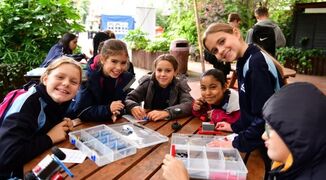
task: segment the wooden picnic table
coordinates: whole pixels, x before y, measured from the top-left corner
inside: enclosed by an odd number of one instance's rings
[[[88,158],[81,164],[64,163],[71,171],[74,175],[74,178],[69,177],[63,170],[61,172],[65,179],[140,179],[163,179],[161,166],[165,155],[170,153],[170,142],[172,133],[190,134],[194,134],[198,132],[198,129],[201,125],[202,121],[195,117],[191,117],[187,117],[178,119],[178,123],[180,123],[182,127],[180,130],[176,131],[171,128],[171,126],[175,121],[168,121],[148,122],[143,125],[164,135],[169,137],[169,142],[162,143],[137,150],[136,154],[127,157],[113,162],[99,168],[93,161]],[[248,163],[246,165],[248,170],[247,179],[250,180],[255,180],[262,179],[262,175],[264,174],[264,165],[258,150],[251,153]],[[46,155],[51,154],[50,149],[25,164],[24,169],[25,174],[38,164]],[[74,131],[102,124],[110,125],[112,123],[90,122],[83,122],[74,128]],[[56,145],[62,148],[77,149],[67,140]],[[126,122],[127,120],[121,118],[116,123]],[[246,153],[240,153],[243,158]]]
[[[94,162],[87,158],[83,163],[77,164],[65,163],[74,175],[74,179],[145,179],[151,178],[158,179],[162,179],[161,167],[164,156],[170,152],[170,142],[167,142],[140,149],[137,149],[137,153],[122,159],[113,162],[99,168]],[[177,120],[182,126],[178,133],[192,134],[197,132],[198,128],[202,123],[199,119],[192,117],[186,117]],[[177,132],[170,127],[176,121],[172,121],[168,121],[148,122],[143,125],[147,127],[171,138],[172,133]],[[49,149],[47,151],[35,158],[24,166],[24,172],[26,173],[38,164],[46,155],[51,154]],[[76,130],[98,125],[103,123],[96,122],[85,122],[75,127]],[[70,143],[69,140],[57,144],[58,147],[65,148],[75,149],[75,146]],[[66,173],[62,172],[65,179],[71,179]],[[122,118],[115,123],[127,121]],[[109,123],[104,123],[105,124],[109,125]]]

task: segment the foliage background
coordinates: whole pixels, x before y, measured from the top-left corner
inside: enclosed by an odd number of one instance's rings
[[[45,57],[49,49],[57,42],[61,35],[69,31],[74,33],[83,31],[84,27],[80,23],[80,17],[73,5],[71,0],[1,0],[0,3],[0,59],[1,66],[0,67],[0,91],[2,94],[6,94],[8,90],[20,87],[24,83],[23,76],[24,73],[33,68],[38,67]]]

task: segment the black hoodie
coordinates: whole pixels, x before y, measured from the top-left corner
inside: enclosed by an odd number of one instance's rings
[[[293,158],[293,163],[290,168],[283,172],[280,172],[280,168],[271,171],[271,178],[282,179],[315,179],[317,180],[326,178],[326,96],[312,84],[302,82],[300,83],[294,83],[286,86],[272,96],[265,104],[263,108],[263,117],[278,134],[288,147],[292,154]]]

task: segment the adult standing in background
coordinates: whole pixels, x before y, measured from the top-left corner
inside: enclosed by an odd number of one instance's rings
[[[255,16],[257,20],[257,22],[254,26],[253,28],[249,29],[248,34],[247,32],[246,40],[244,40],[248,43],[252,43],[254,42],[259,45],[262,46],[259,42],[255,42],[254,38],[253,36],[255,27],[259,26],[264,27],[269,27],[273,29],[274,30],[274,34],[275,42],[273,42],[274,44],[274,52],[271,52],[263,47],[263,48],[274,56],[275,56],[275,48],[282,47],[286,45],[286,40],[284,35],[282,31],[278,25],[276,23],[269,19],[269,15],[268,10],[266,7],[261,6],[255,9]],[[262,37],[261,36],[260,41],[264,41],[266,37]],[[267,36],[266,33],[265,36]]]
[[[59,41],[59,42],[52,46],[45,59],[40,66],[41,67],[46,67],[56,59],[64,55],[72,58],[77,61],[79,61],[87,58],[85,54],[73,54],[73,51],[76,49],[77,45],[78,38],[75,34],[69,33],[65,33]]]

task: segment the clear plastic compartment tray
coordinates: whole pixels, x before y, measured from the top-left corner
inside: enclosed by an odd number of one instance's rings
[[[121,137],[121,135],[105,125],[97,126],[72,132],[69,133],[70,142],[74,145],[84,153],[99,166],[102,166],[109,163],[131,155],[136,153],[136,147],[132,144],[126,140]]]
[[[190,177],[194,178],[205,179],[233,180],[245,180],[248,172],[246,167],[237,149],[230,149],[210,147],[205,145],[215,139],[224,139],[224,136],[195,135],[193,134],[178,134],[174,133],[172,136],[171,145],[175,145],[175,154],[176,158],[181,159],[184,163],[189,173]]]
[[[169,141],[168,137],[164,136],[157,132],[145,127],[138,124],[128,122],[108,126],[104,125],[100,125],[72,132],[69,133],[70,142],[78,148],[99,166],[102,166],[109,163],[131,155],[136,153],[137,149],[135,148],[142,148],[161,143]]]

